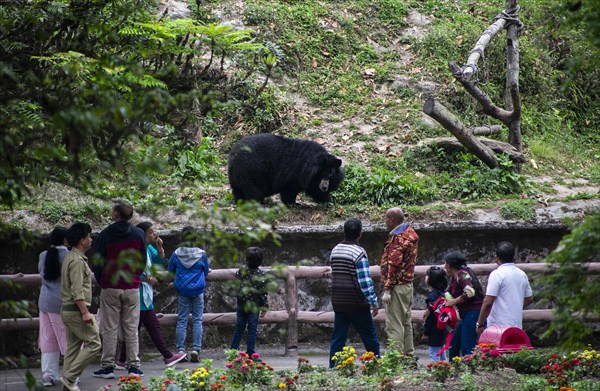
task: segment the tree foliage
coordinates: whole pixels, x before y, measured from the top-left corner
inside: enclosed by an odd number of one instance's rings
[[[120,164],[120,153],[134,135],[141,135],[157,129],[157,125],[170,125],[182,138],[199,132],[194,128],[201,118],[211,113],[217,101],[226,102],[231,98],[226,93],[241,83],[248,83],[255,71],[263,69],[268,73],[272,67],[270,58],[262,45],[251,40],[251,30],[234,30],[229,26],[200,23],[189,19],[155,21],[153,2],[134,0],[99,1],[95,0],[18,0],[0,6],[0,203],[11,206],[27,192],[27,186],[39,184],[49,180],[75,183],[84,188],[93,180],[96,167],[107,168]],[[227,56],[238,56],[244,60],[230,74],[243,72],[245,76],[232,78],[225,70]]]
[[[587,315],[600,316],[600,303],[598,299],[600,295],[600,278],[596,275],[586,275],[579,264],[583,262],[600,261],[600,213],[587,217],[582,223],[573,227],[572,232],[566,235],[559,244],[556,250],[547,257],[546,262],[553,270],[550,274],[544,275],[542,284],[546,292],[546,297],[554,302],[554,319],[548,332],[557,331],[561,337],[563,343],[569,346],[575,346],[580,345],[585,336],[590,334],[592,330],[585,320]]]

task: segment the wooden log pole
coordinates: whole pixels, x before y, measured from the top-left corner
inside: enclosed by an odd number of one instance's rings
[[[483,126],[472,128],[471,131],[473,135],[480,136],[499,134],[502,130],[502,126],[500,125],[493,125],[489,126]]]
[[[6,319],[0,320],[0,331],[25,330],[34,330],[39,328],[39,317],[26,318]],[[334,320],[334,312],[300,311],[297,314],[297,322],[308,324],[332,324]],[[234,326],[236,321],[236,313],[205,313],[203,316],[203,321],[206,325],[229,326]],[[529,309],[523,311],[523,319],[525,322],[536,321],[552,321],[553,314],[551,309]],[[288,316],[287,311],[269,311],[265,317],[259,319],[259,323],[263,324],[270,323],[284,323],[288,321]],[[177,323],[178,318],[177,314],[157,314],[158,320],[161,327],[175,327]],[[413,323],[423,323],[423,310],[411,310],[411,319]],[[385,323],[385,310],[381,309],[378,314],[373,320],[377,323]],[[600,321],[600,316],[594,315],[584,317],[587,321],[596,322]]]
[[[499,166],[497,159],[493,151],[478,140],[464,125],[460,120],[456,117],[440,103],[436,101],[432,96],[426,102],[424,106],[423,111],[440,123],[443,127],[454,135],[466,148],[472,152],[488,166],[493,169]]]
[[[297,356],[298,352],[298,325],[297,318],[298,314],[297,297],[297,285],[295,273],[288,273],[286,280],[287,290],[286,310],[288,314],[287,327],[287,340],[285,350],[285,356]]]
[[[506,154],[514,163],[523,163],[527,160],[523,153],[519,152],[511,145],[507,143],[483,137],[479,137],[478,140],[496,153]],[[445,150],[450,151],[464,150],[466,147],[456,139],[452,137],[441,137],[439,138],[433,138],[420,141],[418,145],[421,146],[430,145],[434,145]]]
[[[20,274],[0,275],[0,284],[4,284],[8,281],[24,286],[35,286],[39,287],[41,284],[41,278],[39,274]],[[303,278],[311,279],[330,278],[330,267],[326,266],[311,267],[307,266],[301,273]],[[555,270],[544,263],[517,263],[516,266],[526,272],[539,273],[547,273]],[[469,267],[478,275],[482,275],[488,273],[497,268],[496,264],[469,264]],[[600,274],[600,262],[591,262],[587,263],[581,263],[577,265],[590,274]],[[415,276],[424,278],[426,271],[431,265],[416,265],[415,270]],[[380,267],[376,265],[370,267],[371,278],[380,279]],[[234,271],[231,279],[235,278],[235,271],[238,269],[219,269],[222,270],[230,270]],[[213,273],[219,271],[215,270]]]
[[[466,80],[470,80],[477,70],[477,61],[483,56],[485,49],[495,35],[505,27],[506,23],[506,19],[498,19],[484,31],[470,52],[466,63],[462,70],[462,72]]]

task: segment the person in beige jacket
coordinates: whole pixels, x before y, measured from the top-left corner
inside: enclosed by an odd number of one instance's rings
[[[61,268],[61,316],[67,331],[67,350],[64,358],[63,369],[63,375],[60,379],[64,387],[70,391],[80,391],[77,380],[88,364],[94,361],[101,348],[101,344],[98,327],[94,315],[88,311],[92,298],[92,284],[91,279],[92,273],[84,253],[90,249],[92,242],[90,224],[76,222],[68,229],[66,235],[66,241],[72,248],[65,258]]]

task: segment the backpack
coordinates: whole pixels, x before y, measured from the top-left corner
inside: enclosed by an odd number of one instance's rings
[[[445,345],[440,350],[437,354],[439,357],[443,352],[449,348],[453,333],[456,327],[459,320],[459,315],[457,310],[454,305],[451,307],[445,306],[446,300],[445,296],[441,296],[431,306],[433,310],[437,320],[436,327],[441,330],[446,329],[448,332]]]

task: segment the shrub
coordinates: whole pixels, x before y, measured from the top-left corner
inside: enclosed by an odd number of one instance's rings
[[[527,349],[522,349],[522,350],[511,354],[503,355],[504,363],[509,367],[522,374],[539,374],[542,367],[548,362],[549,354],[550,354],[548,350],[540,349],[531,350]]]
[[[431,362],[427,364],[427,371],[431,372],[436,381],[443,383],[450,376],[452,372],[452,367],[449,362],[444,360],[439,361]]]
[[[334,368],[343,376],[348,377],[354,376],[356,369],[355,361],[357,356],[354,348],[352,347],[344,346],[342,351],[336,352],[333,357],[333,360],[335,364]]]
[[[386,168],[376,168],[370,173],[364,166],[353,164],[344,166],[345,178],[341,185],[339,190],[334,193],[335,201],[342,204],[371,203],[378,205],[403,204],[420,204],[431,200],[437,195],[435,186],[431,186],[426,181],[411,175],[398,175],[393,171]]]
[[[486,370],[491,371],[503,367],[503,355],[496,348],[493,344],[479,344],[474,349],[473,353],[464,357],[464,365],[472,371],[470,372],[476,372],[479,370]]]
[[[377,373],[378,365],[378,359],[373,352],[367,352],[358,358],[362,364],[360,368],[363,374],[366,375],[371,376]]]
[[[238,351],[234,349],[226,350],[227,361],[226,366],[227,370],[226,373],[230,382],[235,385],[257,384],[264,385],[269,385],[272,380],[271,372],[274,370],[272,366],[264,362],[254,362],[261,357],[255,352],[251,358],[244,352]]]

